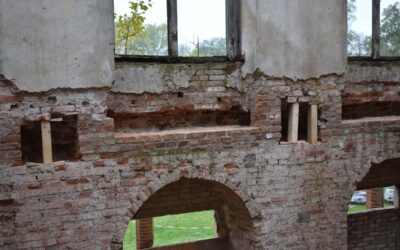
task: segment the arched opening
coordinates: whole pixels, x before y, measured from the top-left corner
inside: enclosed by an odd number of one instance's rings
[[[400,228],[399,192],[400,182],[400,158],[387,160],[378,164],[374,164],[370,167],[369,171],[361,181],[356,185],[357,189],[353,194],[349,207],[349,211],[347,219],[348,227],[348,249],[400,249],[400,244],[399,240]]]
[[[132,226],[128,228],[126,233],[135,233],[136,249],[239,249],[246,245],[246,249],[251,249],[251,240],[253,233],[253,229],[251,217],[249,212],[241,198],[233,191],[224,185],[215,181],[182,178],[165,186],[156,192],[146,200],[136,213],[133,218],[135,222],[135,230],[132,230]],[[164,244],[157,239],[157,228],[170,229],[172,233],[189,234],[188,240],[181,242],[168,243]],[[171,225],[161,223],[164,221],[172,221],[176,222],[183,218],[189,222],[184,226],[180,226],[181,232],[174,227],[175,223]],[[202,239],[196,240],[196,234],[201,230],[206,228],[216,233],[208,235],[207,239]],[[124,249],[135,249],[131,242],[129,246],[124,240]],[[207,226],[203,223],[209,223]]]

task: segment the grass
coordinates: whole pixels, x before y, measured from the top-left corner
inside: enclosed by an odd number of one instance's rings
[[[208,239],[217,237],[216,230],[214,211],[201,211],[203,212],[198,212],[175,215],[171,215],[159,217],[155,217],[153,220],[154,234],[154,246],[160,246],[193,241],[196,241],[204,239]],[[128,227],[124,237],[123,250],[136,250],[136,225],[135,221],[131,221]]]
[[[350,204],[349,207],[348,212],[349,214],[359,212],[366,211],[367,209],[365,204]],[[384,204],[384,208],[389,208],[393,207],[393,204],[385,201]]]

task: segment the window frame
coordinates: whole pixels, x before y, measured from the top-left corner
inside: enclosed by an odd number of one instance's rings
[[[167,17],[168,39],[168,55],[164,56],[150,55],[119,55],[114,53],[116,63],[117,62],[153,62],[176,63],[194,63],[217,62],[243,61],[243,57],[241,54],[241,41],[240,18],[240,0],[225,0],[226,30],[226,56],[194,57],[184,57],[178,55],[178,31],[177,0],[165,0],[167,3]]]
[[[369,56],[347,56],[349,61],[400,61],[400,55],[398,56],[381,56],[380,54],[381,42],[381,38],[380,25],[381,17],[380,12],[381,8],[380,6],[381,0],[372,0],[372,23],[371,46],[371,55]],[[346,45],[346,49],[347,51],[347,47]]]

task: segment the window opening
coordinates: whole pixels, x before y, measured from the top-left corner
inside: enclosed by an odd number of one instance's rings
[[[395,60],[400,59],[400,0],[348,0],[347,5],[348,42],[347,46],[348,56],[355,58],[386,59]]]
[[[48,121],[27,121],[20,127],[21,137],[21,145],[22,159],[24,162],[43,163],[47,164],[54,161],[69,160],[74,160],[79,158],[77,127],[77,115],[70,116],[52,115],[52,119]]]
[[[302,141],[306,141],[312,144],[316,144],[318,141],[318,105],[316,104],[305,102],[293,102],[289,103],[285,100],[281,100],[281,124],[282,128],[281,135],[281,141],[285,142],[294,143],[300,140]]]
[[[226,33],[225,0],[177,0],[178,12],[178,41],[179,45],[178,52],[179,56],[195,57],[226,56]],[[207,18],[205,18],[205,13],[207,13]]]
[[[348,14],[347,19],[348,29],[348,33],[347,37],[348,41],[348,45],[347,47],[349,56],[371,56],[372,50],[371,44],[372,32],[372,0],[349,0],[347,7]]]
[[[240,43],[239,0],[125,0],[114,0],[115,48],[116,59],[158,60],[165,59],[169,62],[182,60],[186,57],[214,60],[233,60],[239,58]]]
[[[354,192],[351,199],[351,203],[349,204],[348,211],[349,214],[359,212],[364,212],[372,209],[379,208],[391,208],[395,207],[395,198],[397,190],[395,186],[390,186],[388,187],[382,187],[362,190],[358,190]]]
[[[165,0],[129,0],[123,1],[119,0],[114,2],[115,10],[114,20],[115,28],[115,53],[118,55],[140,55],[163,56],[168,55],[168,42],[167,19],[167,6]]]
[[[381,49],[380,54],[383,56],[400,56],[400,0],[381,0],[380,9],[380,41]]]

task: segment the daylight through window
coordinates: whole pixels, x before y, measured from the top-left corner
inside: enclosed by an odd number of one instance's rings
[[[237,55],[239,40],[237,23],[238,17],[238,0],[118,0],[114,0],[115,46],[115,53],[117,57],[158,58],[163,57],[167,58],[188,57],[228,57],[233,60]],[[229,39],[225,36],[229,33]]]
[[[347,20],[348,26],[348,55],[354,57],[371,57],[375,59],[390,57],[400,57],[400,0],[348,0],[347,10],[348,12]]]

